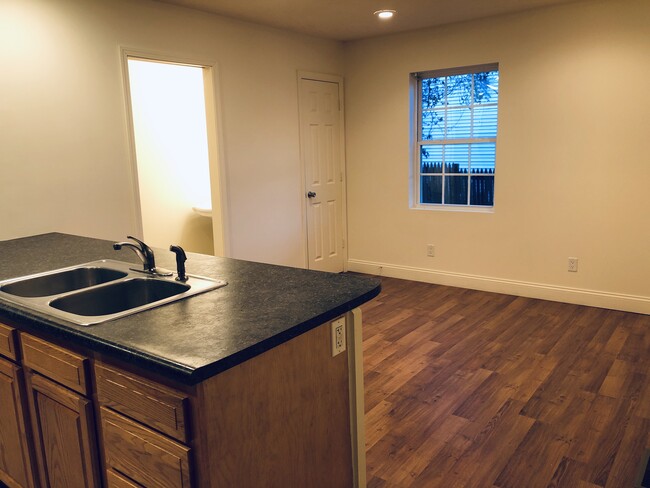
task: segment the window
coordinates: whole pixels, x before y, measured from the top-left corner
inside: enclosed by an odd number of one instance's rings
[[[498,64],[448,70],[417,73],[412,75],[417,81],[417,128],[415,146],[415,191],[417,206],[461,206],[492,207],[494,199],[495,162],[496,146],[498,87],[499,81]]]

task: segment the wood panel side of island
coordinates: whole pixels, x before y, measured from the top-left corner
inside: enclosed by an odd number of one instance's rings
[[[196,485],[207,488],[233,486],[242,488],[264,486],[308,486],[314,488],[349,488],[355,485],[354,479],[350,419],[350,384],[348,354],[343,353],[333,357],[330,321],[205,381],[197,386],[197,396],[192,406],[192,415],[198,430],[195,442]]]

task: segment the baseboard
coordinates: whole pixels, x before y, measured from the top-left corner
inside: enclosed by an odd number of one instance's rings
[[[442,271],[399,265],[353,259],[348,259],[348,270],[350,271],[458,287],[568,303],[612,309],[643,314],[650,314],[650,297],[621,294],[595,290],[582,289],[474,275]]]

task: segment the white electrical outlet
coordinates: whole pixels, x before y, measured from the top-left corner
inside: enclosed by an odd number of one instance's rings
[[[434,257],[435,255],[435,246],[432,244],[428,244],[427,247],[427,256],[430,257]]]
[[[346,340],[345,323],[345,319],[346,318],[342,317],[332,322],[331,323],[331,330],[332,352],[333,357],[337,355],[346,350]]]
[[[576,257],[569,257],[568,260],[568,271],[571,272],[577,272],[578,270],[578,258]]]

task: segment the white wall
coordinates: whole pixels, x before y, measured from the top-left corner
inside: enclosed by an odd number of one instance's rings
[[[646,0],[588,1],[587,2],[346,44],[346,104],[349,247],[350,269],[456,285],[650,313],[650,164],[648,146],[650,131],[650,98],[646,94],[650,77],[650,2]],[[494,212],[490,214],[409,209],[409,72],[493,62],[500,64],[499,118]],[[579,273],[567,273],[567,257],[579,257]],[[427,243],[436,245],[436,257],[426,258]]]
[[[120,47],[186,58],[196,58],[217,62],[224,158],[229,194],[230,249],[233,257],[298,266],[304,265],[304,244],[298,134],[297,70],[336,73],[342,72],[342,48],[340,44],[222,18],[205,13],[144,0],[3,0],[0,4],[0,166],[2,201],[0,208],[0,239],[57,231],[119,240],[136,230],[136,222]]]

